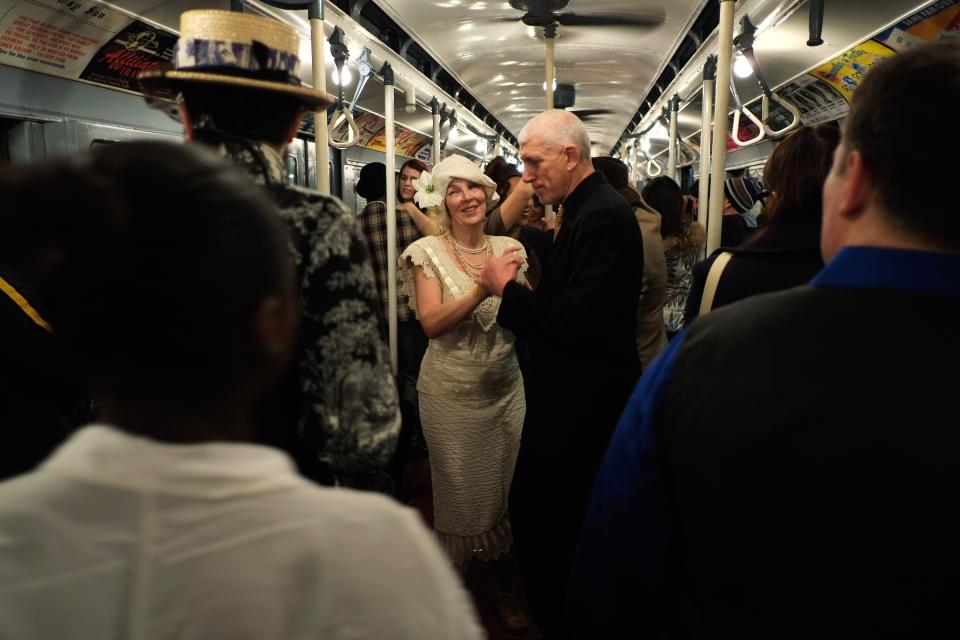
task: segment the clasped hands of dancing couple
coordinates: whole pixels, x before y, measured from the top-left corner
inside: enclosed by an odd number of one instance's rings
[[[503,255],[491,257],[479,273],[476,281],[478,285],[482,287],[491,294],[502,298],[504,286],[509,282],[515,279],[524,259],[520,253],[520,248],[516,247],[507,250]]]

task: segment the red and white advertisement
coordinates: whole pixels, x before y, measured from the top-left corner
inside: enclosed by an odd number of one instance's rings
[[[96,51],[129,23],[131,18],[120,12],[96,3],[75,0],[0,0],[0,62],[7,65],[74,79],[78,77]]]
[[[170,60],[177,34],[135,20],[123,12],[100,3],[83,0],[0,0],[0,64],[76,80],[81,80],[128,90],[135,90],[134,80],[137,72]]]

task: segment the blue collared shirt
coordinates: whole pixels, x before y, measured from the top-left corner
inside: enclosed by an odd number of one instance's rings
[[[607,629],[657,630],[668,606],[674,535],[671,525],[670,507],[657,457],[658,413],[686,334],[681,332],[643,374],[625,409],[596,480],[570,584],[570,611],[582,632]],[[849,247],[842,250],[810,283],[816,287],[843,289],[875,288],[934,292],[960,295],[960,255],[955,254],[870,247]]]

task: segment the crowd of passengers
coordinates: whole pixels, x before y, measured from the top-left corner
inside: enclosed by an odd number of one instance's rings
[[[141,88],[150,98],[176,99],[188,144],[124,143],[46,164],[7,167],[0,175],[0,309],[3,362],[0,381],[0,638],[483,638],[464,580],[472,564],[484,561],[487,596],[510,632],[523,633],[534,622],[545,638],[698,638],[921,637],[958,629],[960,437],[952,419],[953,377],[940,371],[960,358],[960,209],[939,187],[960,175],[960,128],[944,128],[934,141],[914,134],[931,109],[960,104],[960,42],[921,45],[877,65],[858,89],[843,127],[804,126],[780,141],[764,167],[762,192],[743,176],[723,176],[722,247],[707,258],[696,198],[664,176],[635,189],[619,159],[591,156],[588,133],[573,113],[551,109],[531,119],[519,134],[523,174],[500,157],[481,167],[453,154],[432,166],[410,159],[396,179],[397,298],[391,309],[387,251],[386,168],[377,162],[364,167],[355,190],[367,203],[358,217],[333,198],[287,184],[282,157],[305,112],[331,105],[331,96],[298,84],[296,31],[264,17],[196,10],[183,15],[176,67],[142,72]],[[415,472],[430,465],[433,535],[412,508]],[[389,314],[396,313],[398,360],[394,373],[385,345]],[[227,65],[210,44],[228,33],[237,56]]]

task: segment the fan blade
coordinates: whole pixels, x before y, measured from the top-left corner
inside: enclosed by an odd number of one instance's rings
[[[614,113],[614,111],[609,109],[584,109],[582,110],[570,110],[571,114],[572,113],[581,119],[586,119],[598,115],[605,115]]]
[[[492,23],[514,23],[522,21],[522,17],[495,17],[493,18],[487,18],[486,21]]]
[[[606,14],[588,15],[569,13],[556,14],[557,22],[563,26],[620,26],[644,28],[652,28],[660,26],[664,22],[665,18],[663,14],[641,16],[628,14]]]

